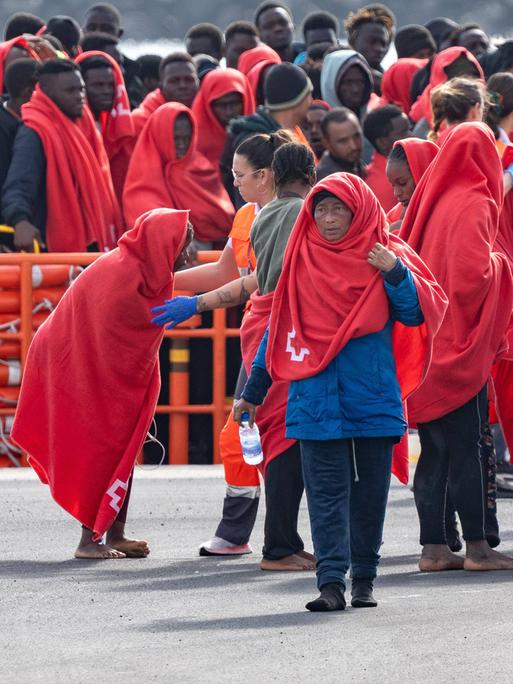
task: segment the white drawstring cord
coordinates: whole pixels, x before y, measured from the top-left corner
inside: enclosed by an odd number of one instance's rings
[[[355,482],[359,482],[359,477],[357,467],[356,459],[355,444],[354,439],[351,440],[352,444],[353,461],[355,476],[354,480]]]
[[[166,455],[166,451],[164,445],[158,440],[156,436],[151,433],[149,430],[147,434],[147,438],[143,444],[155,443],[159,445],[162,451],[162,456],[160,462],[154,466],[145,466],[142,464],[137,466],[145,470],[157,470],[163,464]],[[156,434],[157,430],[155,418],[152,421],[152,428],[154,427]]]

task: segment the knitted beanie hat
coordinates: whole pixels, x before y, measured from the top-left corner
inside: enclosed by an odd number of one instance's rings
[[[304,71],[296,65],[285,62],[271,67],[267,73],[265,80],[264,88],[265,106],[272,111],[276,111],[290,109],[299,104],[313,89],[312,83]]]

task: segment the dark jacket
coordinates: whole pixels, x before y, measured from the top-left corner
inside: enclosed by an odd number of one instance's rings
[[[2,187],[6,179],[8,171],[11,161],[14,142],[17,130],[21,124],[20,120],[8,112],[4,106],[5,98],[0,100],[0,188]],[[5,223],[4,217],[0,214],[0,222]]]
[[[360,161],[355,163],[351,162],[347,162],[332,155],[326,150],[323,154],[317,166],[317,181],[321,180],[333,173],[346,172],[365,178],[365,173],[363,165]]]
[[[15,137],[11,162],[6,179],[2,188],[2,215],[7,224],[13,226],[21,220],[28,220],[39,229],[44,241],[46,230],[46,159],[42,142],[37,133],[33,129],[20,125]]]
[[[122,68],[127,92],[130,104],[132,110],[138,107],[144,98],[144,88],[141,80],[139,76],[139,64],[134,60],[129,59],[126,55],[122,55]]]
[[[290,383],[289,387],[286,422],[286,436],[293,439],[316,440],[348,439],[358,437],[400,437],[404,434],[406,427],[392,346],[392,330],[394,320],[409,326],[419,326],[423,321],[415,284],[411,273],[399,259],[394,272],[387,273],[384,285],[390,304],[390,319],[381,331],[350,340],[324,370],[317,375]],[[269,331],[266,331],[254,360],[250,377],[242,395],[250,403],[263,403],[259,385],[252,387],[252,382],[258,383],[266,390],[271,382],[264,365]]]

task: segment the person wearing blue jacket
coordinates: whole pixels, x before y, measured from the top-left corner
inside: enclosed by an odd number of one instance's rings
[[[312,189],[291,236],[275,298],[270,323],[257,352],[241,399],[234,405],[234,418],[240,422],[242,412],[249,412],[251,426],[257,405],[262,404],[272,380],[290,379],[286,420],[286,437],[299,440],[317,567],[319,598],[305,605],[311,611],[344,610],[345,573],[352,568],[352,607],[376,607],[372,586],[377,573],[391,471],[393,447],[405,433],[406,426],[391,333],[397,321],[406,327],[424,324],[416,283],[424,285],[419,258],[397,237],[389,235],[384,213],[372,192],[358,177],[346,173],[331,175]]]

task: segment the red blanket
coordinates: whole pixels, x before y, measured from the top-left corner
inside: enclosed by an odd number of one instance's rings
[[[491,414],[490,421],[495,422],[498,418],[508,447],[510,458],[513,458],[513,326],[510,326],[508,334],[508,354],[493,366],[492,373],[493,382],[495,393],[495,401],[496,417]],[[505,255],[508,260],[510,267],[513,271],[513,192],[511,191],[506,194],[499,220],[499,228],[494,248],[497,251]],[[502,153],[502,164],[504,170],[512,161],[513,146],[507,146]]]
[[[123,232],[120,210],[113,189],[107,156],[100,136],[88,108],[84,108],[82,116],[74,121],[67,117],[47,95],[37,85],[31,100],[21,108],[24,125],[36,131],[42,142],[46,159],[47,229],[46,240],[49,252],[84,252],[91,243],[97,242],[101,251],[115,247],[117,239]]]
[[[503,182],[500,161],[490,129],[481,123],[463,123],[452,129],[439,153],[418,184],[403,220],[400,234],[426,263],[444,290],[449,300],[448,310],[434,344],[433,359],[425,382],[409,401],[409,417],[415,422],[427,422],[441,417],[463,405],[479,392],[486,383],[493,364],[506,348],[505,336],[510,320],[513,302],[513,286],[510,268],[506,256],[491,252],[496,238],[503,193]]]
[[[383,106],[389,104],[394,104],[400,108],[406,114],[408,114],[412,105],[410,93],[412,81],[415,74],[427,63],[427,59],[405,58],[399,59],[386,70],[383,76],[381,85],[382,93],[379,106]]]
[[[40,59],[36,52],[31,48],[26,38],[22,36],[19,36],[12,39],[0,43],[0,93],[4,93],[4,82],[5,62],[7,56],[13,47],[18,47],[26,51],[27,53],[26,57],[29,57],[38,61],[40,61]]]
[[[207,73],[203,80],[199,91],[194,101],[192,108],[198,127],[198,149],[217,169],[226,140],[226,131],[215,115],[212,106],[213,101],[233,92],[239,93],[242,97],[243,103],[243,115],[253,114],[255,110],[255,103],[253,93],[245,76],[235,69],[228,68],[224,69],[216,69]]]
[[[438,153],[439,147],[435,144],[429,141],[413,137],[396,141],[392,147],[401,147],[406,155],[409,168],[416,186],[431,163]],[[387,220],[392,223],[400,219],[405,209],[402,204],[397,203],[387,214]]]
[[[239,58],[238,68],[247,78],[256,101],[258,93],[261,75],[264,70],[276,64],[280,64],[282,60],[276,51],[264,44],[243,52]]]
[[[117,62],[108,54],[100,51],[89,51],[80,54],[74,61],[78,64],[91,57],[101,57],[109,63],[113,71],[115,90],[113,106],[110,112],[100,112],[100,123],[104,145],[108,156],[113,185],[118,201],[121,207],[123,187],[135,141],[135,129],[130,109],[130,104],[121,69]]]
[[[166,101],[159,87],[157,89],[149,93],[145,98],[139,107],[132,111],[132,119],[134,124],[136,137],[139,136],[151,115],[161,106],[166,103]]]
[[[397,236],[389,234],[385,215],[375,197],[363,180],[351,174],[340,173],[331,175],[317,184],[307,197],[289,240],[280,280],[276,289],[271,318],[267,362],[269,371],[274,380],[296,380],[313,376],[323,371],[350,339],[381,331],[389,319],[389,305],[380,273],[367,262],[368,252],[378,241],[393,250],[412,271],[425,321],[419,328],[408,328],[396,323],[396,336],[401,352],[396,358],[404,396],[408,396],[419,384],[429,365],[431,344],[441,322],[446,304],[443,293],[421,259]],[[313,218],[312,204],[314,195],[323,190],[333,193],[349,206],[354,216],[349,232],[338,243],[330,243],[321,236]],[[413,344],[415,338],[423,344]]]
[[[228,235],[234,216],[233,206],[223,185],[218,172],[197,148],[197,127],[191,111],[182,104],[174,102],[163,105],[153,115],[138,140],[127,175],[123,206],[127,224],[132,225],[139,215],[151,209],[159,207],[190,209],[190,216],[197,238],[202,241],[221,240]],[[181,114],[187,115],[192,125],[192,137],[187,153],[181,158],[177,158],[173,133],[176,119]]]
[[[261,434],[264,457],[264,473],[269,462],[294,444],[296,440],[285,438],[285,425],[288,394],[288,382],[274,382],[271,386],[265,400],[264,404],[257,409],[256,418]],[[244,317],[240,331],[241,337],[241,349],[246,372],[250,373],[251,365],[268,324],[271,311],[274,293],[272,292],[262,296],[255,292],[251,297],[251,307]]]
[[[388,180],[386,173],[387,157],[375,151],[367,168],[365,181],[377,198],[385,212],[391,211],[395,204],[395,196],[392,186]]]
[[[109,528],[123,504],[128,481],[152,420],[160,388],[158,352],[163,332],[150,323],[150,309],[173,294],[173,265],[184,244],[188,212],[161,209],[142,216],[133,229],[121,238],[118,248],[101,257],[84,271],[67,291],[55,310],[37,332],[29,350],[12,434],[12,438],[29,454],[29,461],[43,482],[48,484],[56,502],[99,537]]]
[[[480,78],[484,80],[484,75],[480,64],[474,55],[462,46],[448,48],[439,53],[434,59],[432,64],[430,80],[428,85],[421,95],[413,105],[408,116],[415,122],[419,122],[421,118],[425,118],[432,128],[431,92],[437,86],[447,81],[448,77],[445,69],[463,55],[475,66]]]

